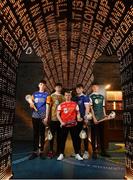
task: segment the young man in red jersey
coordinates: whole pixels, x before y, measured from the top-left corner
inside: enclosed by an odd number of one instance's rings
[[[57,111],[57,117],[59,120],[61,124],[62,129],[61,132],[61,140],[60,149],[61,153],[57,159],[58,160],[62,160],[64,157],[64,152],[66,140],[69,132],[70,131],[75,152],[75,158],[78,160],[83,160],[83,159],[79,154],[80,149],[79,144],[77,141],[78,139],[79,134],[77,130],[77,121],[79,121],[81,120],[79,110],[78,104],[72,101],[71,100],[72,96],[70,91],[65,91],[65,102],[62,103],[58,106]]]

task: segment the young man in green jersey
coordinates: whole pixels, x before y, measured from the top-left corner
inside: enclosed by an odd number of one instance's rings
[[[93,120],[91,128],[91,136],[92,144],[93,154],[93,158],[96,159],[97,157],[97,152],[96,154],[97,148],[98,144],[100,147],[101,152],[101,156],[105,156],[108,157],[110,156],[106,153],[104,145],[104,126],[103,122],[99,123],[98,121],[102,119],[108,115],[106,115],[105,106],[105,100],[104,96],[99,93],[99,86],[97,84],[93,84],[95,85],[92,85],[92,91],[93,91],[91,95],[90,94],[91,108],[93,119]]]

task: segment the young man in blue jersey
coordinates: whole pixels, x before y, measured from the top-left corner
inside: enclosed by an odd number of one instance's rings
[[[44,144],[45,140],[45,127],[47,124],[48,120],[49,108],[50,100],[48,94],[49,93],[45,91],[46,87],[46,81],[42,80],[41,80],[38,85],[39,90],[33,93],[32,97],[33,105],[31,102],[30,106],[33,110],[32,115],[33,135],[33,152],[31,156],[30,155],[29,160],[31,160],[37,157],[38,156],[39,144],[40,143],[41,145],[40,150],[40,157],[43,157]],[[37,110],[37,112],[34,108],[34,104]]]
[[[81,131],[84,127],[84,129],[88,135],[87,130],[87,125],[85,121],[85,116],[88,115],[89,111],[90,113],[90,101],[88,96],[87,96],[83,93],[84,89],[82,84],[78,84],[76,87],[76,92],[77,94],[74,99],[77,103],[79,105],[79,109],[82,120],[81,122],[78,122],[78,133],[80,134]],[[84,141],[84,151],[85,149],[83,156],[84,159],[88,159],[89,158],[88,149],[88,136]],[[80,148],[81,146],[81,140],[79,136],[78,137],[78,141]]]
[[[104,124],[103,122],[99,123],[98,121],[102,119],[108,115],[106,115],[105,106],[105,100],[104,96],[99,93],[99,88],[98,84],[93,84],[92,87],[92,91],[93,91],[91,95],[90,94],[91,108],[93,118],[93,122],[91,128],[91,138],[92,142],[93,156],[94,159],[97,159],[97,147],[99,144],[101,152],[101,156],[109,157],[110,156],[106,153],[104,145]]]

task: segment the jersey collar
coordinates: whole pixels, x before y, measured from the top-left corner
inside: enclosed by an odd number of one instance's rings
[[[82,94],[78,95],[78,97],[85,95],[83,92]]]
[[[92,95],[95,94],[95,95],[99,95],[101,93],[97,92],[93,92]]]

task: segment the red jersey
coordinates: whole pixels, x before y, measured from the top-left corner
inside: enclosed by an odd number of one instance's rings
[[[77,125],[77,119],[76,121],[77,117],[77,112],[79,112],[79,108],[77,104],[75,102],[71,101],[69,102],[64,102],[59,105],[57,109],[57,111],[60,111],[60,115],[63,122],[66,123],[66,127],[75,126]]]

